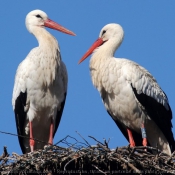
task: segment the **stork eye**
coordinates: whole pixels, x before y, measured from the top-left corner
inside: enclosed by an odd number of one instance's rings
[[[106,32],[106,30],[103,30],[102,35],[103,36]]]
[[[35,16],[38,18],[43,18],[38,14]]]

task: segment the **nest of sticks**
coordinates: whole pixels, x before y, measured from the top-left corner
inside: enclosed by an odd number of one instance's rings
[[[22,155],[14,153],[10,156],[7,151],[7,149],[5,146],[2,156],[0,156],[0,175],[13,174],[28,174],[32,173],[39,174],[49,174],[47,175],[56,174],[75,174],[79,175],[86,174],[114,174],[133,173],[144,174],[148,173],[161,174],[175,174],[175,152],[170,156],[160,152],[158,149],[150,147],[143,147],[141,146],[133,148],[129,146],[122,147],[118,147],[115,149],[109,149],[108,142],[104,139],[104,143],[100,142],[93,137],[89,136],[96,141],[96,145],[90,145],[83,137],[83,143],[74,138],[70,136],[67,136],[54,145],[50,145],[46,146],[43,150],[38,150],[34,152]],[[65,147],[58,146],[61,144],[67,146]],[[154,154],[151,154],[150,151],[154,151]]]

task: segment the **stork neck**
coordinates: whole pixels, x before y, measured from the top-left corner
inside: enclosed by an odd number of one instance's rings
[[[119,47],[120,43],[117,45],[116,44],[116,40],[114,43],[114,40],[109,40],[106,42],[94,51],[93,55],[91,59],[101,59],[99,60],[104,59],[112,58],[113,57],[115,52],[118,47]]]
[[[40,49],[41,48],[48,49],[48,48],[53,49],[59,49],[58,46],[57,40],[44,28],[40,27],[36,27],[33,31],[34,32],[32,32],[37,39],[39,44]]]
[[[41,57],[38,57],[38,59],[42,59],[42,61],[40,65],[42,68],[43,73],[45,76],[43,80],[43,84],[49,86],[51,85],[56,78],[57,73],[58,73],[61,60],[61,58],[59,54],[59,47],[57,41],[48,31],[43,28],[39,27],[38,27],[32,32],[37,39],[39,44],[38,50],[41,51],[42,55]]]

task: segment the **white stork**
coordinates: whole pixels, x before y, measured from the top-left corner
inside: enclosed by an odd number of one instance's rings
[[[147,70],[136,63],[127,59],[121,58],[114,58],[114,53],[120,45],[123,39],[124,33],[122,27],[118,24],[109,24],[103,27],[96,42],[92,46],[81,59],[79,62],[80,63],[84,60],[93,52],[90,62],[90,69],[93,85],[98,89],[106,109],[109,114],[115,122],[132,147],[140,145],[146,146],[150,145],[154,147],[158,146],[158,148],[169,155],[175,150],[175,144],[172,129],[172,125],[171,121],[172,117],[172,112],[168,102],[168,98],[158,84],[155,79]]]
[[[18,137],[21,149],[23,153],[27,153],[34,150],[38,149],[42,149],[47,144],[53,144],[53,138],[58,128],[63,110],[67,92],[67,80],[68,80],[66,67],[61,58],[59,46],[57,40],[43,27],[48,27],[62,32],[68,34],[76,36],[75,34],[60,25],[49,19],[46,13],[40,10],[34,10],[27,14],[26,19],[26,26],[29,32],[33,34],[38,40],[39,46],[31,50],[27,57],[22,61],[18,67],[16,74],[13,92],[12,102],[13,108],[15,115],[17,131],[19,135],[30,137],[32,139],[27,139],[23,137]],[[34,139],[40,140],[41,142],[35,141]]]

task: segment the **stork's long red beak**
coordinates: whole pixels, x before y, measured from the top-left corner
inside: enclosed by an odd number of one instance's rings
[[[78,64],[79,64],[83,61],[90,55],[91,55],[94,50],[98,47],[102,45],[104,42],[102,39],[103,38],[98,38],[93,44],[90,48],[79,61]]]
[[[50,28],[54,29],[67,34],[75,36],[76,34],[69,30],[65,28],[59,24],[49,19],[44,22],[44,26]]]

